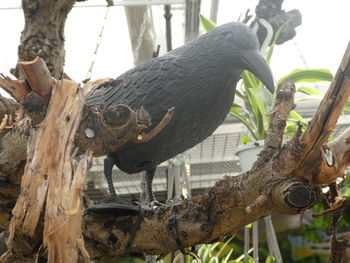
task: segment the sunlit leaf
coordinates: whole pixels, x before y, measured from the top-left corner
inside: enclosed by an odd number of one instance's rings
[[[204,16],[200,14],[199,16],[200,20],[200,22],[203,28],[206,32],[210,32],[212,30],[217,27],[216,23],[210,19],[205,17]]]
[[[295,98],[295,102],[307,101],[314,100],[319,100],[319,101],[323,99],[323,95],[309,95],[307,96],[296,99]]]
[[[292,110],[290,113],[291,117],[300,122],[305,126],[307,125],[306,121],[305,120],[301,115],[296,112],[297,111]]]
[[[297,90],[295,91],[299,92],[309,95],[318,95],[323,96],[324,94],[318,90],[316,89],[315,88],[302,86],[302,87],[297,88]]]
[[[246,136],[243,136],[241,139],[241,143],[244,144],[246,144],[252,141],[250,137]]]
[[[329,70],[325,69],[295,69],[289,74],[285,76],[278,81],[278,85],[282,83],[283,82],[288,81],[296,83],[303,82],[312,82],[331,81],[333,78],[333,76]]]
[[[266,259],[265,263],[275,263],[276,261],[276,259],[274,257],[268,256]]]

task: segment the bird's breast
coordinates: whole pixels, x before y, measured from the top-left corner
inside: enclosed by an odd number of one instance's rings
[[[153,87],[142,100],[142,105],[137,105],[137,107],[142,106],[149,112],[152,118],[151,130],[159,123],[167,111],[170,107],[175,107],[175,112],[172,119],[164,129],[154,138],[148,142],[139,144],[129,143],[118,150],[119,166],[121,169],[129,173],[134,173],[157,165],[194,146],[205,139],[214,132],[217,127],[223,122],[233,102],[235,87],[237,80],[234,76],[220,75],[214,75],[210,78],[202,74],[202,77],[198,77],[198,72],[188,72],[187,76],[178,72],[173,72],[162,85],[164,86]]]

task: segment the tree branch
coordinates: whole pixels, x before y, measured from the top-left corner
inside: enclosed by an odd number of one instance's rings
[[[345,103],[334,94],[348,94],[350,88],[347,84],[348,61],[345,66],[342,64],[344,80],[332,85],[327,97],[322,103],[315,119],[325,122],[311,121],[309,128],[303,135],[299,134],[287,144],[281,147],[282,134],[289,111],[294,107],[293,98],[295,90],[293,84],[287,83],[280,86],[275,106],[271,113],[271,121],[265,149],[269,154],[260,158],[251,171],[236,177],[227,177],[219,182],[207,193],[182,202],[174,207],[162,207],[146,213],[131,247],[131,253],[164,254],[178,249],[174,237],[167,224],[173,210],[176,210],[177,226],[182,244],[186,246],[217,241],[235,232],[237,228],[275,212],[290,214],[299,213],[312,206],[319,198],[320,193],[319,186],[311,184],[311,180],[305,180],[309,175],[300,176],[300,170],[305,170],[308,158],[314,154],[321,156],[323,147],[333,152],[337,169],[316,169],[313,174],[320,177],[320,172],[327,173],[327,177],[337,177],[349,160],[348,154],[350,150],[348,141],[349,135],[347,131],[332,144],[325,145],[326,140],[322,137],[329,135],[329,128],[335,124],[334,118],[339,116],[339,106],[333,106],[336,102]],[[82,241],[83,235],[86,248],[91,258],[124,254],[133,224],[137,221],[137,216],[91,215],[82,216],[80,207],[84,204],[78,196],[82,188],[80,183],[73,187],[69,193],[57,189],[70,188],[57,178],[67,178],[67,173],[74,181],[76,177],[83,180],[84,174],[73,173],[72,135],[82,132],[88,137],[92,134],[83,123],[90,123],[96,132],[98,127],[104,129],[102,124],[117,125],[125,128],[124,134],[132,133],[133,140],[137,140],[137,134],[142,134],[142,128],[134,125],[128,126],[125,121],[129,116],[137,119],[133,122],[145,127],[150,116],[143,112],[133,114],[127,106],[115,105],[107,111],[96,114],[92,117],[84,105],[85,91],[99,87],[112,80],[102,80],[89,83],[86,90],[80,88],[72,81],[63,80],[55,83],[55,88],[44,120],[36,131],[27,123],[21,124],[33,134],[29,143],[27,164],[22,182],[22,188],[11,224],[13,237],[12,252],[4,256],[7,260],[17,257],[24,257],[34,251],[38,252],[42,239],[49,248],[49,257],[54,253],[62,255],[68,251],[77,256],[77,246],[82,254],[86,255]],[[18,190],[6,194],[6,185],[0,184],[0,203],[6,203],[6,209],[1,210],[0,224],[6,228],[9,224],[9,212],[18,194]],[[8,175],[5,164],[0,166],[1,178],[9,186],[13,186],[21,180],[20,173],[21,169],[10,166],[16,173]],[[74,88],[66,91],[73,96],[70,101],[76,116],[65,106],[58,106],[63,94],[61,89],[66,85]],[[8,146],[4,140],[6,136],[19,133],[20,122],[16,122],[13,127],[0,141],[3,146],[0,156]],[[37,211],[29,206],[37,207],[40,212],[39,202],[42,206],[46,196],[45,222],[41,220]],[[65,140],[59,140],[62,146],[51,150],[50,143],[53,135]],[[313,167],[321,167],[325,162],[329,166],[329,158],[320,158],[313,162]],[[69,240],[72,246],[60,251],[59,240]],[[75,231],[64,235],[70,229],[62,222],[73,222]],[[317,136],[317,130],[322,138],[306,141],[305,136]],[[73,107],[73,102],[79,96],[79,106]],[[327,116],[319,118],[326,108]],[[100,118],[100,122],[90,122],[94,118]],[[96,146],[92,142],[87,148],[91,149]],[[87,160],[81,169],[86,171]],[[78,226],[82,219],[82,233]],[[341,148],[336,146],[345,142],[345,146]],[[56,154],[64,149],[66,154]],[[55,180],[50,188],[49,180]],[[12,159],[10,151],[6,157]],[[298,159],[306,155],[302,162]],[[82,116],[80,123],[77,116]],[[55,120],[60,123],[57,128]],[[64,126],[64,131],[58,131]],[[84,206],[90,202],[86,201]]]
[[[331,184],[335,179],[331,178],[326,179],[321,176],[320,178],[320,167],[315,167],[315,162],[324,155],[322,153],[321,148],[327,141],[334,129],[337,121],[350,94],[350,43],[349,43],[340,66],[335,77],[332,82],[330,87],[317,110],[308,127],[298,141],[298,148],[301,150],[297,156],[298,164],[298,169],[292,173],[301,178],[304,178],[315,184]]]

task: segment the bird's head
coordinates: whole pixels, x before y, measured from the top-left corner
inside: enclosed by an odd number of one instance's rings
[[[274,83],[272,74],[270,69],[264,58],[259,51],[259,42],[254,32],[249,27],[242,23],[233,22],[222,25],[216,28],[208,34],[213,34],[216,43],[220,43],[217,48],[221,48],[225,50],[228,57],[234,59],[235,63],[236,69],[241,71],[245,69],[251,72],[264,83],[272,94],[274,91]]]

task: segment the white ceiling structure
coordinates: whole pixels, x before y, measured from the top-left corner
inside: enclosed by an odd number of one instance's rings
[[[350,38],[350,31],[348,27],[348,10],[350,10],[350,0],[323,1],[313,0],[284,0],[284,6],[285,10],[299,9],[303,17],[303,24],[297,28],[297,35],[294,41],[290,41],[276,49],[272,62],[271,67],[276,79],[288,73],[295,68],[304,68],[305,64],[300,57],[302,54],[309,68],[327,68],[335,73]],[[89,0],[85,2],[77,3],[75,8],[70,12],[66,25],[66,73],[74,79],[78,81],[85,79],[93,54],[100,29],[104,22],[105,10],[105,0]],[[103,37],[92,76],[93,79],[105,77],[115,77],[132,67],[133,63],[130,43],[124,9],[121,2],[135,3],[146,2],[162,3],[165,1],[178,3],[184,0],[114,0],[116,6],[111,8],[107,21]],[[20,34],[23,28],[24,24],[20,0],[0,0],[0,21],[3,36],[0,43],[0,72],[8,76],[10,68],[14,66],[17,60],[17,50]],[[259,0],[220,0],[218,11],[218,25],[235,20],[249,8],[253,10]],[[182,4],[175,4],[172,11],[173,15],[172,20],[173,44],[174,49],[184,43],[184,10]],[[161,53],[165,53],[165,30],[164,11],[162,5],[153,5],[152,10],[156,29],[157,41],[161,46]],[[211,0],[202,0],[201,13],[209,18]]]

